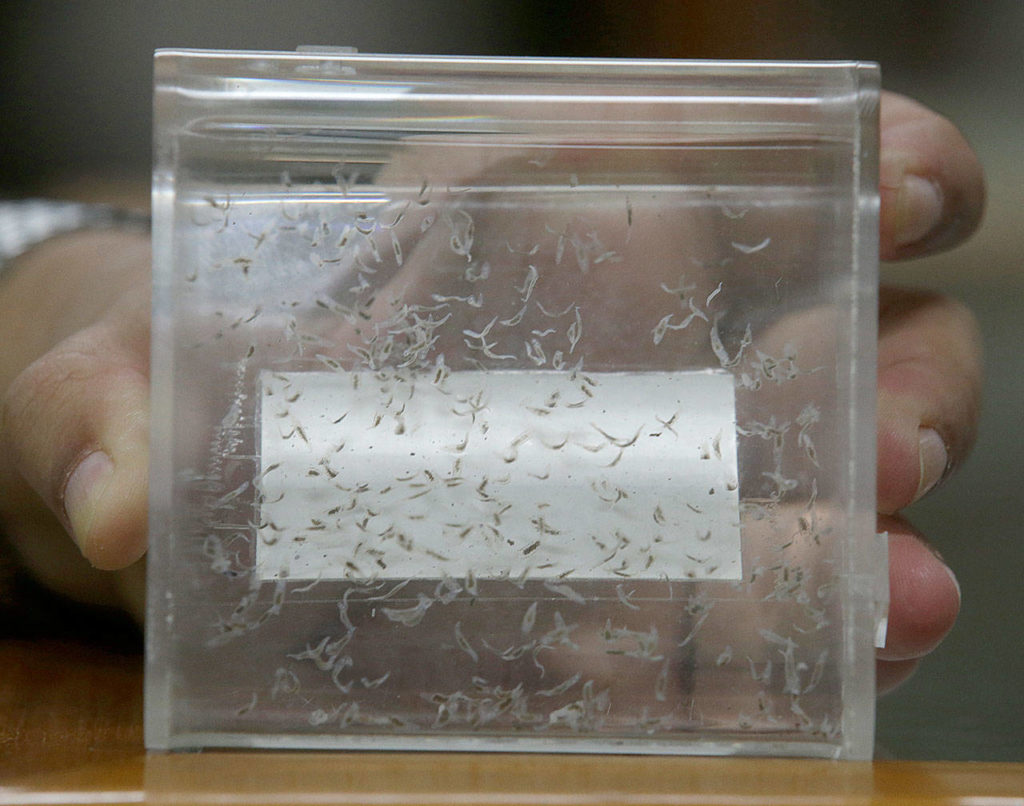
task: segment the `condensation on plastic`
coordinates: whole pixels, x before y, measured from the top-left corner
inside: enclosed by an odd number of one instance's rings
[[[448,749],[775,755],[864,758],[871,754],[874,711],[873,644],[886,602],[874,522],[874,389],[877,250],[877,67],[858,63],[750,63],[406,57],[321,53],[162,51],[156,57],[156,161],[154,174],[153,399],[146,734],[152,749],[215,747]]]

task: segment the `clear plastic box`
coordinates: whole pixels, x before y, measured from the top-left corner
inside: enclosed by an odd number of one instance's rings
[[[410,57],[309,50],[296,53],[161,51],[156,55],[151,518],[146,719],[147,746],[156,749],[214,747],[431,749],[778,755],[865,758],[872,752],[875,640],[884,625],[886,556],[875,534],[874,394],[877,258],[877,67],[859,63],[753,63]]]

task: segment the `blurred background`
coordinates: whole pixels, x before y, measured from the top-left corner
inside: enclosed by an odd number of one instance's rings
[[[1020,485],[1024,423],[1024,266],[1024,230],[1019,214],[1024,207],[1024,1],[1011,0],[965,3],[952,0],[666,0],[619,2],[595,0],[286,0],[80,0],[73,2],[6,0],[0,68],[0,194],[18,196],[33,194],[146,203],[150,157],[152,51],[158,47],[227,48],[292,50],[299,45],[351,45],[365,52],[634,57],[875,60],[881,63],[885,87],[914,96],[957,122],[980,155],[989,176],[989,208],[982,230],[972,241],[947,255],[883,268],[884,281],[935,287],[964,301],[978,316],[986,342],[987,396],[977,447],[960,474],[908,513],[958,573],[963,589],[963,611],[953,632],[910,682],[879,701],[878,756],[913,759],[1024,760],[1024,535]]]

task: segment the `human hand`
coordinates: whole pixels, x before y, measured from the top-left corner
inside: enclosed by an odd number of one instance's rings
[[[889,532],[891,597],[887,643],[878,653],[878,691],[889,691],[910,676],[921,658],[935,648],[951,628],[960,606],[960,590],[951,571],[899,511],[932,490],[962,462],[974,439],[980,407],[982,363],[979,332],[971,314],[957,302],[928,291],[883,287],[880,293],[878,361],[878,486],[879,530]],[[984,182],[980,163],[960,133],[946,120],[912,100],[890,93],[883,96],[881,111],[881,259],[898,260],[922,256],[950,248],[969,236],[979,223],[984,203]]]
[[[148,237],[138,233],[105,231],[76,233],[49,240],[18,259],[0,279],[0,383],[4,403],[0,423],[0,528],[23,566],[42,583],[57,592],[86,603],[127,608],[139,620],[144,610],[143,565],[136,562],[145,551],[147,518],[149,301],[150,248]]]
[[[952,626],[960,606],[960,590],[952,572],[899,512],[932,490],[961,463],[973,442],[979,411],[981,387],[980,337],[971,313],[954,301],[929,291],[882,287],[879,306],[877,488],[880,531],[889,533],[891,597],[887,645],[878,652],[878,690],[890,690],[911,675],[920,658],[935,648]],[[968,237],[978,225],[984,204],[984,183],[980,164],[964,138],[949,121],[910,99],[883,92],[881,111],[880,188],[880,257],[887,261],[904,260],[948,249]],[[687,232],[648,231],[641,267],[591,267],[589,278],[606,271],[594,285],[608,298],[625,300],[630,311],[639,305],[636,279],[641,272],[671,274],[646,279],[656,289],[659,280],[672,282],[680,268],[672,258],[700,239],[697,229]],[[602,345],[615,354],[626,344],[636,351],[642,343],[650,350],[649,321],[626,313],[615,317],[617,338],[598,336],[589,327],[588,360],[601,356]],[[561,309],[586,293],[586,288],[567,288],[564,277],[559,277],[560,287],[544,289],[553,309]],[[775,339],[780,343],[797,335],[804,324],[805,333],[821,332],[822,324],[789,321]],[[485,323],[490,313],[480,322],[467,321],[451,329],[456,335]],[[700,299],[715,286],[697,277]],[[424,295],[439,282],[433,276],[422,279]],[[522,329],[546,325],[525,323]]]
[[[0,465],[0,510],[5,528],[31,570],[50,586],[86,601],[118,602],[140,616],[142,599],[137,560],[145,550],[148,413],[148,244],[137,236],[89,233],[72,236],[37,250],[0,287],[0,327],[8,347],[1,359],[0,388],[5,388]],[[978,338],[971,316],[953,302],[920,292],[883,289],[879,353],[879,488],[880,528],[889,530],[892,586],[889,642],[879,656],[879,688],[884,690],[900,682],[952,626],[960,595],[949,571],[897,512],[929,489],[966,454],[975,428],[980,380]],[[951,246],[970,233],[979,219],[983,194],[980,168],[970,149],[949,123],[909,100],[890,95],[882,103],[882,257],[900,260]],[[63,530],[69,530],[84,557],[97,569],[130,569],[127,577],[100,573],[72,557]],[[940,435],[939,443],[929,436],[920,450],[922,426]],[[940,202],[928,197],[929,186],[941,192]]]

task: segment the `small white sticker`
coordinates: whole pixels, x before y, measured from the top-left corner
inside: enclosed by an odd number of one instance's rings
[[[611,373],[508,371],[405,376],[392,372],[306,372],[261,374],[258,572],[261,578],[347,579],[460,577],[531,579],[738,579],[741,575],[733,378],[725,372]]]

